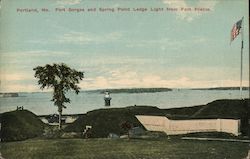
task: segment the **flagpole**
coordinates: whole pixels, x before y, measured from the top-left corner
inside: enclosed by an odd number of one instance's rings
[[[240,69],[241,67],[240,74],[240,99],[244,99],[242,97],[242,82],[243,68],[243,50],[244,40],[243,35],[244,37],[243,33],[244,29],[243,28],[244,22],[243,24],[244,20],[243,22],[244,18],[243,16],[242,18],[242,22],[241,37],[241,62]]]

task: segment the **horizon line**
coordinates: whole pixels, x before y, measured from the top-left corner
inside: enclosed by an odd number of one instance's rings
[[[229,88],[240,88],[240,86],[226,86],[224,87],[195,87],[179,88],[163,87],[128,87],[112,88],[102,88],[86,89],[80,89],[80,92],[91,91],[105,90],[109,90],[126,89],[133,89],[150,88],[165,88],[177,90],[180,89],[184,90],[187,89],[185,90],[191,89],[189,90],[200,89],[212,89]],[[0,93],[43,93],[54,92],[50,90],[46,91],[41,90],[39,91],[17,91],[1,92],[0,90]],[[242,88],[249,88],[246,90],[250,90],[250,86],[242,86]],[[73,92],[71,89],[69,92]]]

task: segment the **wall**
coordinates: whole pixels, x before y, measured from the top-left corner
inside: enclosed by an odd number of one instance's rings
[[[147,130],[152,131],[162,131],[168,134],[169,135],[184,134],[196,132],[215,132],[213,131],[231,133],[235,135],[239,135],[240,122],[239,120],[229,119],[206,119],[186,120],[169,120],[167,117],[163,116],[153,116],[137,115],[136,117],[144,126]]]

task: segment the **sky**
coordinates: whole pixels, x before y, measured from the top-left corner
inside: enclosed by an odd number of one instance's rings
[[[34,76],[33,67],[56,63],[64,63],[77,70],[85,72],[85,77],[79,85],[84,90],[108,88],[160,87],[177,88],[199,88],[240,86],[240,58],[241,34],[230,44],[230,32],[234,24],[244,16],[243,31],[244,44],[243,61],[243,86],[249,86],[249,37],[248,0],[130,0],[13,0],[0,0],[0,92],[32,92],[41,91]],[[84,9],[83,12],[68,11],[69,8],[74,9]],[[151,8],[163,8],[165,11],[151,11]],[[131,11],[118,11],[118,8],[129,8]],[[194,11],[194,8],[205,8],[205,11]],[[147,11],[141,11],[137,8],[147,8]],[[38,10],[28,12],[23,9]],[[42,8],[49,9],[43,13]],[[65,8],[66,12],[57,10]],[[96,8],[95,12],[87,10]],[[100,8],[107,10],[100,12]],[[178,11],[173,11],[176,7]]]

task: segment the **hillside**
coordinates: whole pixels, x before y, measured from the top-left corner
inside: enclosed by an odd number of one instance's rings
[[[172,119],[197,119],[208,118],[206,119],[213,118],[221,118],[240,119],[246,117],[248,111],[249,113],[250,111],[250,100],[248,99],[242,100],[224,99],[226,100],[217,100],[212,102],[205,105],[196,106],[190,107],[175,108],[167,109],[163,109],[163,110],[167,117],[171,118]]]
[[[247,100],[219,100],[209,103],[200,111],[193,114],[193,117],[198,118],[225,118],[238,119],[246,117],[248,111],[249,113],[250,109],[250,101],[249,99]]]
[[[219,100],[209,103],[205,105],[190,107],[179,108],[165,109],[160,109],[156,107],[144,106],[133,106],[124,108],[120,108],[102,109],[91,111],[83,115],[79,118],[73,123],[66,127],[65,131],[71,131],[82,132],[86,125],[92,125],[92,131],[93,137],[107,137],[109,133],[123,134],[124,132],[120,129],[120,124],[125,121],[129,121],[131,123],[135,126],[142,126],[139,121],[135,117],[135,115],[165,115],[169,118],[174,119],[187,119],[218,118],[222,118],[241,119],[242,125],[242,129],[243,134],[247,134],[247,121],[249,114],[247,114],[249,111],[249,99],[245,100]]]
[[[211,118],[215,119],[220,118],[241,119],[241,131],[244,135],[249,134],[250,129],[248,123],[249,116],[250,110],[250,102],[249,98],[244,100],[217,100],[207,104],[198,106],[180,108],[164,109],[160,109],[156,107],[148,106],[131,106],[123,108],[113,108],[101,109],[90,111],[88,113],[80,115],[78,119],[74,123],[70,124],[65,127],[64,131],[69,132],[83,132],[87,124],[92,126],[91,134],[92,132],[92,137],[107,137],[109,133],[114,133],[119,135],[126,134],[121,128],[121,123],[127,121],[135,126],[143,127],[134,115],[155,115],[166,116],[171,119],[198,119]],[[45,126],[37,116],[31,112],[26,110],[21,110],[17,111],[7,112],[0,115],[0,120],[2,124],[1,137],[4,141],[11,141],[22,140],[39,136],[41,136],[43,132]]]
[[[88,113],[83,115],[79,118],[72,124],[71,124],[65,128],[65,132],[66,131],[84,132],[83,131],[86,125],[91,125],[92,127],[92,133],[93,137],[107,137],[109,133],[123,134],[125,132],[121,129],[120,125],[124,122],[127,121],[135,126],[139,126],[143,127],[140,122],[139,122],[135,116],[137,114],[141,114],[141,115],[145,114],[150,115],[148,114],[155,115],[164,115],[160,109],[156,107],[144,106],[132,106],[130,107],[122,108],[118,108],[100,109],[88,112]]]
[[[1,114],[0,118],[1,124],[2,122],[1,133],[1,137],[2,141],[13,141],[22,140],[39,136],[43,133],[44,124],[42,122],[36,115],[29,111],[25,110],[20,110],[18,111],[14,111],[8,112]]]

